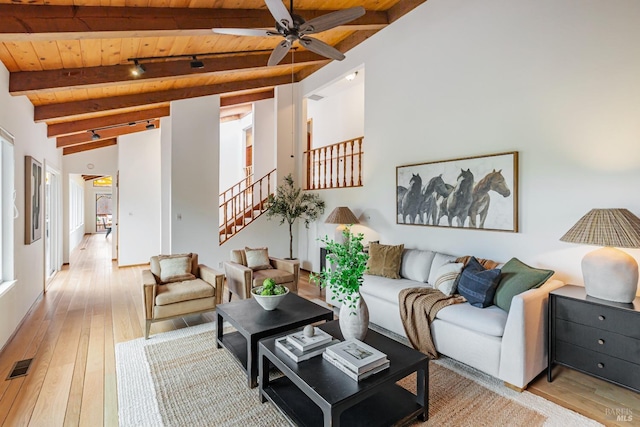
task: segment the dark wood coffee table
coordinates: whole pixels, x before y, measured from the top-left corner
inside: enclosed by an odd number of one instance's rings
[[[357,382],[319,356],[297,363],[275,348],[275,337],[263,340],[259,344],[260,396],[261,402],[268,400],[275,404],[292,423],[298,426],[386,426],[407,424],[417,417],[424,422],[428,417],[428,357],[424,354],[373,331],[369,330],[364,342],[385,353],[391,363],[388,369]],[[417,394],[411,393],[395,383],[413,372],[417,373]],[[338,339],[343,339],[337,320],[319,326]],[[276,366],[285,376],[273,380],[269,379],[269,368]]]
[[[298,296],[290,292],[274,311],[266,311],[252,298],[223,304],[216,306],[217,320],[217,337],[216,344],[217,348],[224,347],[233,354],[242,368],[247,372],[249,387],[253,388],[257,386],[258,366],[258,340],[316,322],[333,320],[333,311]],[[223,334],[223,321],[228,321],[237,331]]]

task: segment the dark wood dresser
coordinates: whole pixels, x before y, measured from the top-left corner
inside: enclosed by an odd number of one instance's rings
[[[566,285],[551,292],[549,298],[549,322],[548,381],[552,382],[552,368],[554,363],[566,366],[635,391],[640,391],[640,298],[636,298],[633,303],[618,303],[587,296],[583,287],[571,285]]]

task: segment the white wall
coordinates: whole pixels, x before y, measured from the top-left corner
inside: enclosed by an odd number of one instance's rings
[[[254,146],[253,150],[254,158],[254,176],[258,179],[264,176],[276,167],[276,155],[277,153],[275,139],[275,118],[274,99],[269,99],[254,102]]]
[[[365,80],[362,72],[349,84],[342,84],[344,90],[326,97],[317,101],[307,99],[307,119],[313,119],[312,126],[312,147],[317,148],[364,136],[365,92]]]
[[[156,129],[119,137],[118,145],[119,173],[119,227],[120,231],[118,261],[118,266],[134,265],[148,263],[151,256],[159,254],[161,249],[161,172],[160,168],[161,158],[160,129]]]
[[[37,160],[58,170],[62,170],[62,150],[56,149],[54,140],[46,137],[46,124],[34,124],[33,119],[33,107],[30,101],[24,96],[15,97],[8,94],[9,74],[4,65],[0,64],[0,125],[15,137],[14,153],[15,159],[15,183],[16,197],[15,204],[20,214],[14,222],[14,235],[15,277],[18,283],[0,294],[0,349],[4,346],[33,303],[43,291],[45,281],[44,262],[44,237],[29,245],[24,245],[24,214],[25,198],[24,155],[30,155]]]
[[[640,216],[640,197],[636,197],[640,174],[640,84],[640,57],[637,53],[637,42],[640,38],[640,3],[634,0],[606,1],[559,0],[493,1],[430,0],[347,53],[346,61],[333,62],[303,81],[303,93],[308,93],[362,63],[366,66],[364,189],[322,191],[330,210],[345,203],[386,243],[404,243],[409,247],[428,248],[456,254],[471,254],[503,261],[515,256],[528,263],[553,268],[563,280],[581,284],[580,262],[582,255],[593,248],[559,242],[559,238],[590,208],[625,207]],[[515,150],[520,153],[519,190],[520,233],[509,233],[397,225],[395,215],[395,167],[401,165],[495,153]],[[627,251],[640,260],[639,250]]]
[[[117,259],[117,240],[118,236],[117,227],[118,220],[117,193],[117,188],[115,185],[118,173],[118,145],[63,156],[63,174],[62,178],[64,191],[63,246],[63,262],[69,263],[69,256],[75,245],[70,246],[69,213],[68,211],[69,201],[68,191],[70,174],[101,175],[112,176],[114,185],[111,190],[112,194],[112,205],[113,209],[112,220],[112,232],[110,236],[112,244],[112,258]],[[80,243],[76,239],[75,244]],[[92,232],[89,228],[87,232]]]
[[[69,253],[71,253],[81,242],[85,233],[84,213],[86,210],[86,205],[81,206],[81,203],[85,202],[86,193],[84,193],[84,180],[81,175],[75,174],[68,174],[68,184],[64,190],[67,195],[67,204],[65,207],[68,214],[69,221],[67,225],[69,226],[68,243]],[[83,215],[73,223],[74,216],[72,211],[77,211],[84,208]],[[77,196],[79,190],[82,190],[83,197],[81,201]]]

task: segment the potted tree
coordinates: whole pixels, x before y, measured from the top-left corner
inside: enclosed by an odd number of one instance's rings
[[[289,228],[289,235],[290,239],[289,252],[289,259],[293,259],[293,225],[298,218],[303,219],[307,228],[308,228],[311,221],[314,221],[324,212],[325,204],[318,194],[312,193],[303,193],[300,188],[295,187],[291,173],[284,178],[284,184],[279,186],[276,191],[275,195],[269,195],[267,202],[267,210],[266,214],[267,218],[280,217],[280,225],[287,221]]]
[[[360,232],[356,235],[351,232],[349,226],[343,230],[343,242],[339,243],[331,240],[326,236],[319,240],[326,245],[330,265],[317,275],[311,272],[310,281],[317,284],[323,288],[329,287],[333,294],[331,299],[342,303],[339,316],[340,328],[345,339],[352,338],[362,340],[366,334],[369,318],[368,309],[359,292],[363,282],[363,275],[367,269],[367,263],[369,256],[364,250],[362,242],[364,236]]]

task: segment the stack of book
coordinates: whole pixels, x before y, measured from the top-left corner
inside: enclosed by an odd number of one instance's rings
[[[357,381],[364,379],[389,367],[390,363],[385,354],[366,344],[356,339],[350,339],[327,348],[323,354],[323,358],[346,374],[351,378]]]
[[[327,333],[315,327],[314,335],[309,337],[304,334],[303,330],[277,339],[275,343],[277,348],[281,350],[285,354],[296,362],[300,362],[322,354],[325,349],[340,342]]]

